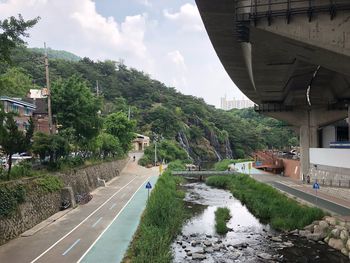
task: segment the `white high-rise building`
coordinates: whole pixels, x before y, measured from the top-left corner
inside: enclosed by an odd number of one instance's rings
[[[221,99],[221,109],[226,110],[236,109],[240,109],[252,107],[254,106],[254,104],[251,100],[242,98],[243,99],[237,99],[233,97],[233,99],[231,100],[227,100],[226,94],[224,98],[223,96]]]

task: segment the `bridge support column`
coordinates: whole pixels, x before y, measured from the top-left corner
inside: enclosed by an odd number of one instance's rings
[[[348,115],[348,110],[335,110],[331,111],[326,108],[319,108],[305,109],[305,108],[290,112],[266,112],[265,114],[271,117],[286,121],[288,123],[298,128],[300,133],[300,144],[301,152],[300,163],[300,180],[308,174],[310,165],[310,156],[309,152],[310,148],[318,148],[318,127],[346,118]]]
[[[302,125],[300,128],[300,151],[301,155],[300,162],[301,167],[300,172],[300,180],[303,180],[303,176],[307,176],[310,166],[310,154],[309,152],[310,148],[315,148],[318,146],[317,143],[317,126]]]

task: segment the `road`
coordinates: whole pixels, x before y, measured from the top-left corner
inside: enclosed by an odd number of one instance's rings
[[[118,177],[110,181],[106,187],[101,187],[92,192],[94,198],[87,204],[74,209],[55,222],[49,225],[33,235],[28,237],[20,237],[11,241],[0,247],[0,262],[23,263],[28,262],[32,263],[37,262],[63,263],[67,262],[97,262],[96,259],[102,256],[113,258],[113,262],[119,262],[123,256],[132,237],[136,229],[147,200],[147,191],[145,188],[146,181],[151,181],[153,186],[157,179],[158,171],[141,167],[131,160]],[[112,255],[106,255],[106,241],[109,245],[109,250]],[[115,244],[111,243],[114,237],[119,237]],[[100,262],[111,262],[110,260],[106,261],[97,260]]]

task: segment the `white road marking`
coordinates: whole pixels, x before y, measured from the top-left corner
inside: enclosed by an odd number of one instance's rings
[[[29,263],[34,263],[54,247],[65,238],[69,235],[81,225],[93,215],[108,202],[117,194],[135,180],[138,177],[135,177],[129,182],[121,188],[110,197],[102,204],[96,209],[88,216],[81,222],[70,231],[62,237],[47,249],[33,260]]]
[[[101,221],[102,217],[100,217],[92,226],[93,228]]]
[[[116,205],[116,203],[114,203],[109,209],[109,210],[113,209]]]
[[[80,242],[80,239],[76,240],[62,255],[65,256],[74,246]]]
[[[134,193],[131,197],[118,213],[110,223],[104,230],[91,245],[81,257],[77,262],[78,263],[82,262],[81,261],[91,249],[97,242],[102,236],[109,228],[118,217],[125,208],[133,198],[140,189],[140,188],[144,186],[147,181],[148,181],[151,176],[149,176],[139,187]]]

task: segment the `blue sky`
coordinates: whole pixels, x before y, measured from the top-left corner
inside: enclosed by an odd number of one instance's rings
[[[41,20],[30,32],[31,36],[27,41],[30,47],[41,47],[45,41],[49,46],[55,49],[70,51],[82,57],[86,56],[96,60],[123,60],[126,65],[145,72],[169,86],[174,87],[183,93],[204,98],[207,103],[218,106],[222,96],[242,98],[242,94],[229,78],[216,55],[205,30],[194,0],[100,0],[0,0],[0,19],[21,13],[26,20],[40,15]]]

